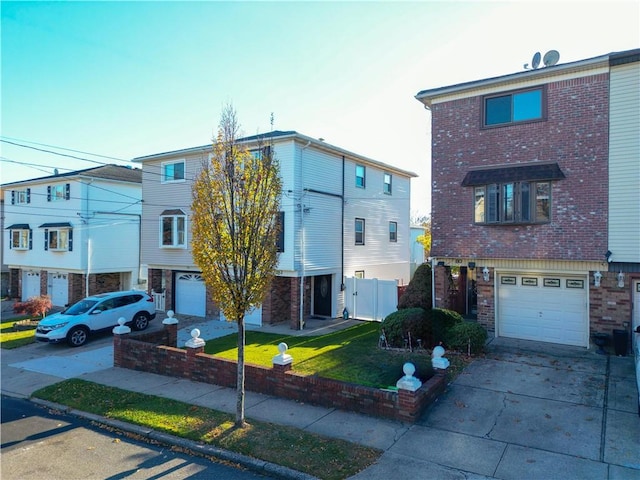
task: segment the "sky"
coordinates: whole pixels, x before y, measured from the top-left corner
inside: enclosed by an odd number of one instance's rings
[[[232,104],[246,136],[271,131],[270,115],[275,130],[292,130],[353,152],[413,172],[420,176],[412,180],[411,213],[413,218],[430,213],[430,113],[414,98],[418,91],[523,71],[534,55],[554,49],[560,53],[559,64],[640,47],[640,1],[621,2],[547,1],[449,1],[307,2],[219,2],[109,1],[87,2],[1,2],[0,184],[50,175],[55,167],[62,173],[108,163],[139,166],[130,162],[136,157],[211,143],[224,104]]]

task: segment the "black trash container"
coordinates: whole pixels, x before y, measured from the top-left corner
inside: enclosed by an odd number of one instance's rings
[[[628,332],[625,330],[613,329],[613,339],[615,354],[618,356],[626,356],[627,352],[628,340]]]

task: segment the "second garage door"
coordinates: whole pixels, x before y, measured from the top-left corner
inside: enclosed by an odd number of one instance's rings
[[[201,275],[193,273],[178,273],[176,276],[176,292],[175,297],[176,301],[175,314],[191,315],[205,317],[206,313],[206,285]]]
[[[498,274],[498,304],[497,308],[498,336],[541,341],[569,345],[588,347],[588,314],[587,307],[588,282],[586,276],[565,276],[530,274],[510,274]]]

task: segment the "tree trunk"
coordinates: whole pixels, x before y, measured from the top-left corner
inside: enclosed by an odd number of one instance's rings
[[[244,353],[245,341],[245,332],[244,317],[237,319],[238,329],[238,350],[237,373],[237,395],[236,416],[235,427],[242,428],[246,427],[245,416],[245,357]]]

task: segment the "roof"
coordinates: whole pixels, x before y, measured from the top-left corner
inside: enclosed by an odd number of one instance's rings
[[[587,59],[547,67],[543,67],[505,75],[477,80],[420,91],[415,96],[416,99],[428,107],[433,99],[450,94],[463,92],[481,87],[485,87],[525,80],[531,78],[545,77],[551,74],[556,75],[573,71],[578,71],[591,68],[600,64],[610,66],[640,61],[640,49],[619,52],[615,52]]]
[[[565,176],[557,163],[545,163],[538,162],[527,164],[520,164],[498,167],[476,169],[468,172],[462,182],[461,186],[467,186],[484,185],[494,183],[514,182],[525,181],[536,181],[557,180],[565,178]]]
[[[398,168],[390,165],[355,153],[330,144],[326,142],[322,139],[318,139],[304,135],[293,130],[283,131],[276,130],[271,132],[240,138],[236,142],[243,144],[257,143],[261,141],[268,140],[278,141],[291,140],[298,141],[305,144],[313,145],[317,148],[356,159],[364,162],[373,165],[412,177],[418,177],[416,173]],[[146,161],[158,160],[200,153],[210,152],[212,149],[212,144],[209,144],[200,146],[165,152],[133,158],[132,161],[142,163]]]
[[[33,182],[50,181],[61,179],[76,177],[84,177],[135,183],[142,183],[142,173],[141,169],[111,164],[63,173],[57,173],[52,175],[3,184],[3,187]]]

